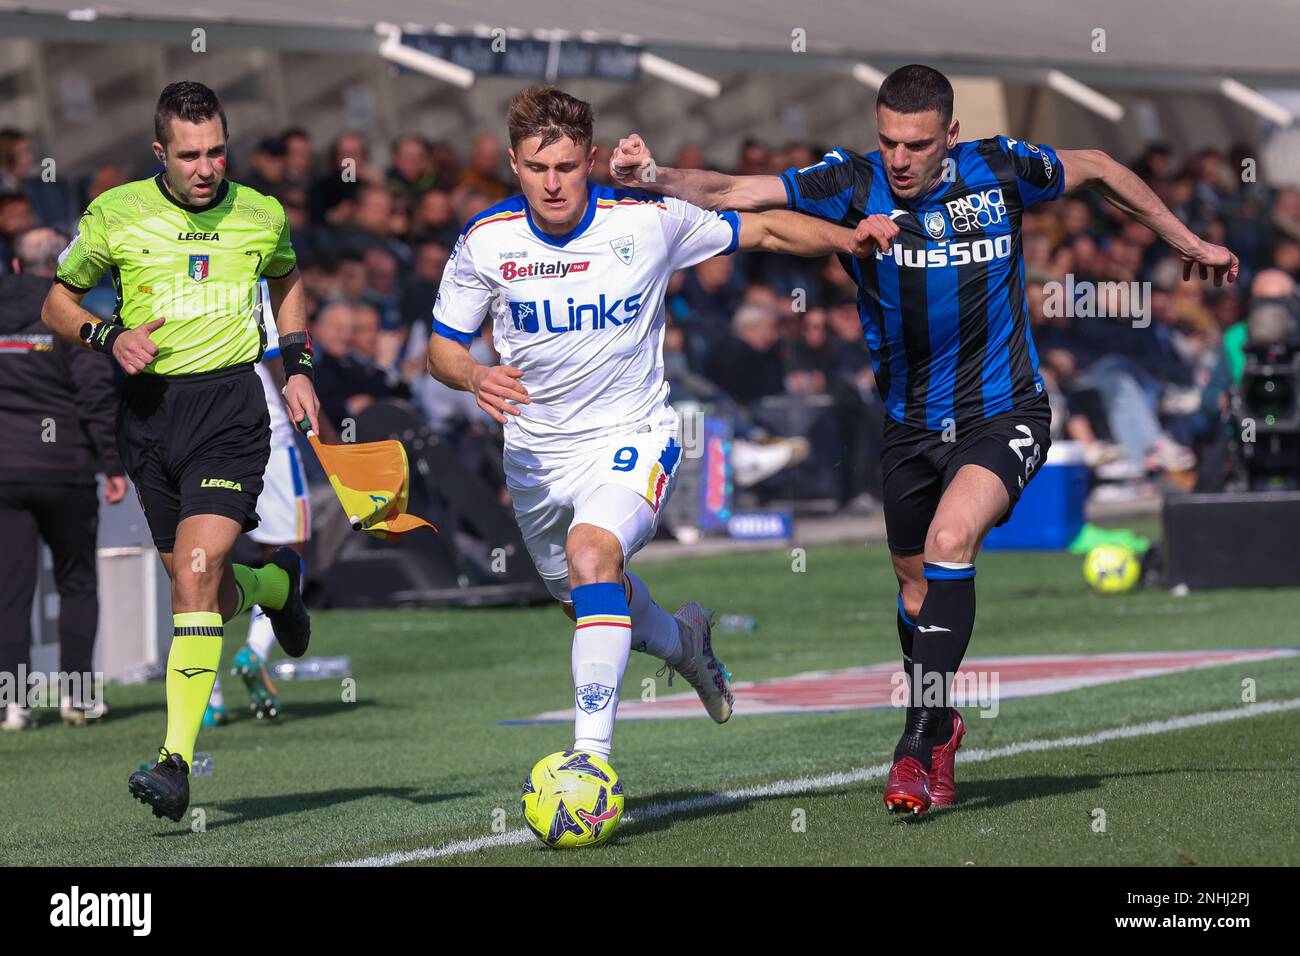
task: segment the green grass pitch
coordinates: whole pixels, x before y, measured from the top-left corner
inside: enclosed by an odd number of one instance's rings
[[[214,754],[214,775],[193,780],[191,817],[179,824],[158,820],[127,794],[126,777],[159,745],[165,722],[162,684],[109,688],[114,714],[101,726],[64,729],[49,710],[36,731],[0,737],[0,864],[316,865],[440,847],[519,829],[518,786],[535,759],[572,743],[566,725],[501,726],[500,722],[563,707],[571,701],[568,622],[553,608],[317,613],[311,654],[352,656],[357,701],[344,702],[338,682],[288,682],[281,686],[285,717],[271,725],[243,716],[239,680],[224,678],[234,724],[201,734],[198,749]],[[602,848],[558,854],[532,839],[420,861],[442,865],[1150,865],[1300,864],[1300,761],[1295,710],[1140,737],[957,764],[959,805],[914,821],[892,817],[881,806],[882,779],[635,818],[640,809],[723,792],[874,766],[887,760],[901,727],[897,711],[868,710],[835,714],[738,717],[722,727],[700,719],[625,722],[617,729],[613,762],[627,787],[629,822]],[[670,609],[688,599],[759,620],[755,633],[716,634],[715,647],[739,681],[896,660],[893,581],[884,547],[810,549],[804,572],[795,573],[788,550],[640,566],[659,602]],[[978,617],[971,656],[1259,647],[1294,644],[1300,601],[1295,591],[1147,592],[1105,600],[1087,592],[1074,556],[988,552],[979,557]],[[996,718],[969,717],[968,750],[1077,735],[1242,706],[1242,681],[1252,678],[1260,703],[1300,698],[1300,657],[1247,665],[1231,665],[1003,702]],[[633,653],[623,695],[634,698],[657,662]],[[226,636],[226,662],[242,640],[242,620]]]

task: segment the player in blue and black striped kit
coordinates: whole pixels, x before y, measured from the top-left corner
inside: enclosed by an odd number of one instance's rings
[[[859,313],[887,413],[882,456],[887,537],[899,586],[897,621],[912,696],[884,796],[891,810],[917,813],[955,801],[953,759],[964,732],[961,716],[950,704],[951,683],[969,644],[975,616],[974,558],[988,530],[1006,521],[1050,446],[1050,414],[1028,321],[1020,224],[1024,209],[1080,187],[1095,188],[1110,204],[1153,230],[1182,256],[1186,279],[1196,267],[1203,278],[1234,281],[1239,264],[1230,251],[1193,235],[1135,174],[1099,150],[1057,150],[1004,136],[959,143],[950,81],[933,68],[913,64],[892,72],[880,88],[875,109],[880,150],[864,155],[837,148],[815,165],[774,176],[735,176],[657,166],[644,142],[635,134],[619,142],[610,169],[622,183],[681,198],[708,209],[752,210],[785,206],[854,228],[877,245],[874,257],[839,257],[858,285]]]

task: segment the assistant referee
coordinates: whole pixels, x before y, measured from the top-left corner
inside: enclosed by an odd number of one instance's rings
[[[310,638],[310,622],[299,593],[300,562],[294,551],[281,549],[259,568],[230,563],[230,552],[240,534],[257,527],[256,505],[269,455],[269,418],[260,381],[253,370],[265,347],[258,279],[267,278],[287,377],[284,395],[293,421],[318,418],[304,300],[285,214],[278,200],[226,180],[227,118],[215,94],[203,84],[179,81],[164,88],[156,106],[154,153],[165,170],[157,176],[111,189],[95,199],[81,217],[77,235],[64,253],[41,317],[56,334],[112,356],[128,375],[118,414],[116,443],[144,510],[155,545],[171,579],[174,632],[166,670],[167,734],[154,767],[130,775],[129,791],[159,815],[179,822],[189,803],[188,777],[194,745],[220,660],[224,623],[256,604],[264,608],[287,655],[302,656]],[[104,323],[82,308],[79,301],[109,271],[119,303],[112,321]]]

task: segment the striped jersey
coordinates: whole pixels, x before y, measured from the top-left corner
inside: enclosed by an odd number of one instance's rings
[[[564,455],[583,443],[644,420],[666,404],[669,390],[663,374],[664,300],[671,273],[716,255],[732,252],[738,243],[739,219],[735,212],[709,212],[677,199],[589,184],[586,213],[570,233],[556,237],[536,227],[523,195],[511,197],[473,217],[462,230],[446,269],[433,308],[433,332],[468,345],[490,315],[494,344],[502,363],[519,369],[531,400],[506,422],[506,458],[520,464],[536,453]]]
[[[861,259],[841,255],[840,261],[857,282],[860,320],[873,357],[877,386],[890,416],[901,423],[933,431],[971,422],[1039,402],[1043,387],[1028,321],[1020,224],[1024,209],[1059,197],[1065,182],[1060,163],[1053,149],[1001,136],[955,145],[945,164],[945,173],[926,194],[908,201],[893,195],[879,151],[864,156],[836,148],[815,165],[782,173],[788,207],[853,228],[871,213],[889,215],[901,229],[889,252]]]

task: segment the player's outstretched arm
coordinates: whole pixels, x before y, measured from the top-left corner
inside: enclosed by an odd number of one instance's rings
[[[1194,266],[1199,269],[1200,278],[1205,279],[1212,273],[1216,286],[1235,281],[1239,267],[1238,258],[1225,247],[1206,242],[1190,231],[1136,174],[1101,150],[1059,150],[1058,154],[1065,176],[1065,189],[1091,188],[1099,192],[1108,203],[1151,229],[1178,252],[1184,263],[1184,279],[1190,278]]]
[[[852,230],[815,217],[783,210],[754,213],[750,212],[740,214],[739,248],[812,257],[843,253],[858,258],[874,255],[875,251],[887,252],[900,228],[886,216],[877,214],[864,219]]]
[[[779,177],[770,175],[748,176],[732,176],[707,170],[679,169],[656,165],[648,146],[639,135],[634,133],[620,140],[611,157],[611,177],[622,186],[679,198],[708,210],[756,211],[785,208],[787,193]]]
[[[523,372],[510,366],[485,366],[474,358],[467,345],[435,332],[430,338],[426,367],[432,377],[451,388],[472,393],[479,407],[501,425],[506,423],[506,414],[520,415],[518,404],[528,404],[531,400],[521,380]]]

